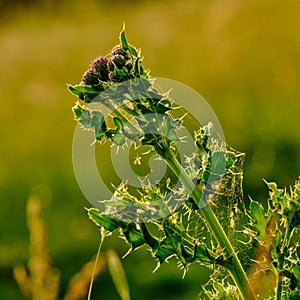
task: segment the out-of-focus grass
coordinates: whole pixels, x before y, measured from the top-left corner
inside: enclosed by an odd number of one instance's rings
[[[143,50],[145,66],[151,68],[153,76],[166,77],[186,83],[203,95],[211,105],[221,121],[228,143],[232,146],[247,153],[245,172],[245,187],[248,194],[263,199],[266,195],[261,178],[278,181],[280,185],[290,185],[300,173],[300,137],[299,133],[300,89],[300,37],[298,33],[300,26],[300,2],[291,0],[214,1],[117,1],[112,4],[99,3],[90,0],[63,2],[54,5],[47,2],[39,7],[17,8],[7,13],[0,26],[0,86],[1,148],[0,180],[1,198],[0,223],[0,298],[14,295],[16,287],[11,280],[11,266],[27,257],[28,235],[25,219],[25,202],[32,186],[42,185],[47,196],[44,201],[46,222],[49,226],[49,245],[54,264],[65,271],[61,280],[66,283],[69,277],[97,248],[97,231],[87,219],[83,207],[89,205],[80,192],[73,174],[71,155],[72,136],[75,124],[72,120],[71,108],[75,99],[67,91],[65,83],[77,83],[92,58],[100,54],[106,54],[117,41],[117,37],[125,20],[129,41]],[[140,290],[159,290],[165,280],[180,279],[180,273],[174,274],[163,268],[155,275],[150,274],[155,265],[148,262],[142,250],[125,259],[125,263],[134,299],[140,298]],[[178,299],[191,299],[198,289],[190,286],[202,282],[198,277],[191,275],[183,282],[178,283]],[[126,250],[114,238],[108,243],[119,248],[120,253]],[[149,294],[149,298],[158,299],[158,294]],[[148,281],[139,277],[140,269]],[[101,291],[101,283],[95,290]]]

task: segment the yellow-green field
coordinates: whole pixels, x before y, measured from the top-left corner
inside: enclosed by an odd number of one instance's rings
[[[98,55],[105,55],[116,43],[125,20],[128,41],[142,50],[145,66],[150,69],[152,75],[176,80],[185,83],[203,95],[213,108],[220,120],[228,143],[235,148],[247,153],[245,165],[245,194],[262,201],[267,195],[262,179],[277,181],[280,186],[293,184],[300,174],[300,128],[299,124],[300,102],[300,2],[295,0],[252,0],[238,1],[234,0],[142,1],[116,1],[111,4],[101,1],[78,1],[48,2],[30,6],[20,5],[1,11],[0,30],[0,114],[1,118],[0,175],[1,204],[0,215],[0,299],[24,299],[12,276],[12,268],[17,264],[26,262],[28,257],[29,236],[25,216],[26,201],[32,188],[42,194],[43,216],[48,229],[48,244],[53,265],[61,270],[61,291],[62,295],[70,277],[97,252],[99,233],[87,218],[84,207],[89,205],[79,190],[72,168],[72,139],[75,126],[71,110],[75,99],[67,90],[67,83],[77,84],[92,58]],[[145,250],[141,249],[124,260],[124,266],[132,293],[132,299],[195,299],[201,283],[205,281],[208,272],[197,266],[192,267],[185,279],[181,280],[182,272],[176,269],[175,262],[163,267],[154,274],[155,263]],[[106,270],[95,282],[94,299],[119,299],[108,274]],[[104,248],[115,247],[120,256],[126,253],[126,247],[113,237],[105,242]]]

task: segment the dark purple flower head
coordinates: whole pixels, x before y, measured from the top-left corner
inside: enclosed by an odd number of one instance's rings
[[[92,69],[97,72],[100,76],[100,80],[105,81],[109,80],[108,79],[108,72],[109,74],[108,67],[108,59],[105,57],[98,57],[94,59],[91,64]]]
[[[83,74],[82,78],[82,82],[87,85],[97,85],[99,82],[99,76],[95,70],[91,69],[89,69]]]
[[[117,67],[119,69],[121,69],[124,65],[125,67],[126,61],[123,55],[115,55],[111,57],[110,57],[108,61],[108,67],[110,71],[112,71]]]
[[[130,55],[129,51],[125,50],[120,43],[119,45],[117,45],[113,48],[111,52],[111,56],[120,55],[122,55],[124,58],[129,59],[130,57]]]

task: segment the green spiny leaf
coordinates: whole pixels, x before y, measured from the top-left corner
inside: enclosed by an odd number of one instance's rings
[[[119,117],[115,117],[114,116],[113,121],[117,128],[117,130],[120,130],[122,128],[123,124],[120,118]]]
[[[127,229],[123,229],[123,233],[128,243],[132,246],[132,250],[133,250],[139,247],[144,244],[145,244],[145,240],[143,234],[141,230],[137,228],[136,224],[130,222],[126,228]]]
[[[82,113],[80,117],[79,116],[78,121],[84,128],[88,129],[92,127],[91,116],[91,114],[89,110],[83,109],[82,108]]]
[[[120,38],[122,46],[123,49],[128,50],[129,50],[131,54],[133,57],[137,57],[138,55],[138,54],[135,48],[128,43],[126,38],[125,31],[124,29],[123,29],[120,34]]]
[[[76,119],[79,119],[81,117],[83,108],[77,103],[76,104],[72,109],[74,113]]]
[[[122,44],[122,48],[126,50],[129,50],[129,46],[125,35],[125,30],[123,29],[120,34],[120,39]]]
[[[129,50],[133,57],[138,57],[138,53],[136,49],[132,46],[129,44]]]
[[[95,129],[95,133],[96,139],[100,140],[98,138],[104,136],[106,128],[106,123],[105,125],[104,117],[103,113],[99,111],[93,111],[92,113],[91,124],[94,128]]]
[[[108,231],[112,232],[120,226],[120,222],[115,219],[101,213],[100,213],[98,209],[94,208],[89,208],[88,210],[87,208],[89,218],[98,226],[103,228]]]
[[[202,263],[212,263],[212,258],[205,244],[203,243],[197,243],[195,246],[194,253],[195,251],[194,256]]]
[[[299,288],[300,286],[300,266],[296,265],[293,265],[292,270],[294,275],[296,279],[296,283]]]
[[[289,300],[299,300],[300,298],[300,292],[297,290],[293,290],[295,291],[291,291],[289,296]]]
[[[226,165],[225,153],[222,151],[215,151],[209,158],[209,159],[211,163],[211,169],[210,171],[214,174],[222,174],[224,173],[225,163]]]
[[[298,257],[299,262],[300,260],[300,247],[299,244],[296,248],[296,253]]]
[[[112,135],[111,139],[114,143],[115,144],[118,146],[123,146],[125,143],[125,138],[123,134],[122,133],[118,133],[113,135]]]
[[[141,225],[141,227],[144,238],[146,242],[154,251],[158,248],[159,244],[158,240],[151,235],[146,226],[143,222]]]
[[[258,232],[259,235],[262,239],[265,234],[267,224],[268,220],[265,217],[264,213],[264,209],[261,204],[255,201],[251,201],[250,206],[250,208],[251,214],[255,221],[254,226]]]
[[[218,298],[216,299],[221,300],[225,300],[226,298],[226,293],[224,288],[223,285],[218,282],[214,282],[213,285],[214,288],[217,292],[217,296]]]
[[[236,161],[237,161],[237,158],[235,154],[236,153],[228,152],[226,154],[226,168],[228,169],[233,166]]]
[[[140,78],[142,74],[141,72],[140,65],[140,61],[139,57],[137,57],[134,63],[134,75],[138,78]]]
[[[173,234],[164,238],[160,243],[156,253],[155,252],[155,256],[159,259],[160,263],[163,263],[165,260],[174,255],[177,255],[180,261],[184,262],[184,265],[186,262],[181,252],[181,238],[177,235]]]
[[[98,93],[104,90],[104,88],[102,84],[99,84],[97,85],[90,86],[86,85],[74,85],[76,86],[69,85],[68,88],[70,92],[78,96],[79,96],[82,94],[90,94],[94,95],[95,94],[100,94]]]

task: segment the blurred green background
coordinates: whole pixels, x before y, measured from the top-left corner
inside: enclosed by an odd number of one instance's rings
[[[142,49],[145,67],[150,68],[153,76],[164,77],[183,82],[202,94],[213,108],[220,120],[228,143],[235,148],[246,153],[244,186],[246,197],[250,196],[258,200],[266,198],[267,192],[262,179],[278,182],[280,186],[291,185],[300,174],[300,131],[299,123],[300,101],[300,0],[244,0],[130,1],[37,1],[1,1],[0,3],[0,113],[1,117],[0,176],[1,201],[0,216],[0,299],[24,299],[12,276],[12,267],[21,262],[25,263],[28,258],[29,233],[26,225],[25,212],[26,200],[32,188],[38,186],[43,192],[43,216],[48,228],[48,244],[53,265],[61,270],[62,283],[61,290],[62,294],[71,275],[96,252],[100,234],[87,217],[84,208],[89,206],[80,191],[73,173],[71,157],[73,132],[75,125],[70,108],[76,100],[67,90],[66,83],[77,84],[93,57],[106,54],[118,41],[118,35],[125,20],[128,41]],[[133,299],[195,299],[201,283],[205,281],[208,272],[198,266],[193,266],[185,279],[181,279],[182,273],[172,261],[153,274],[155,262],[144,248],[125,258],[124,263]],[[104,272],[96,281],[92,299],[119,299],[108,274]],[[104,248],[114,247],[122,257],[127,247],[114,236],[104,243]]]

